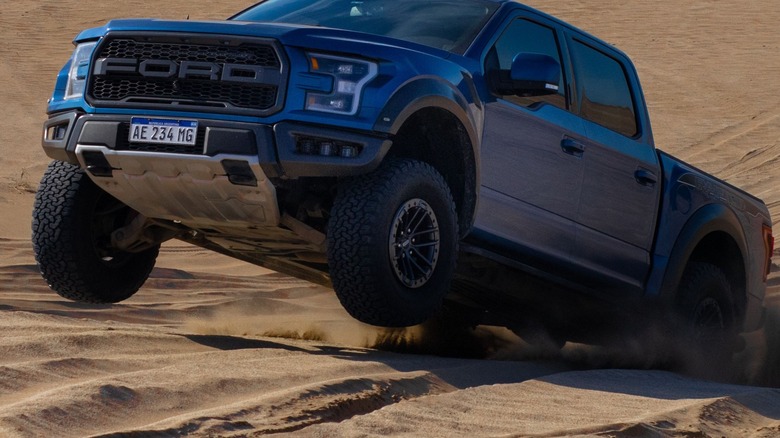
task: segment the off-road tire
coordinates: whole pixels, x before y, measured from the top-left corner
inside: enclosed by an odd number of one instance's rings
[[[689,368],[693,368],[693,372],[704,377],[713,378],[727,378],[732,371],[730,362],[739,339],[732,286],[724,272],[718,267],[712,264],[703,262],[691,262],[687,268],[681,280],[678,297],[678,309],[683,320],[683,339],[686,350],[686,361]]]
[[[36,260],[42,275],[52,289],[64,298],[87,303],[115,303],[129,298],[144,284],[154,266],[159,250],[159,245],[138,253],[132,253],[110,248],[110,232],[128,223],[136,213],[101,189],[78,166],[54,160],[49,166],[43,177],[37,192],[33,211],[32,240]]]
[[[431,166],[423,162],[407,159],[390,159],[372,173],[351,178],[342,183],[332,209],[328,227],[328,263],[334,289],[344,308],[355,318],[368,324],[387,327],[401,327],[415,325],[426,321],[440,309],[454,273],[458,244],[457,218],[451,193],[443,177]],[[421,214],[430,216],[428,222],[430,229],[438,228],[438,251],[432,258],[433,268],[423,275],[405,277],[399,266],[398,258],[391,255],[391,251],[400,251],[400,246],[393,245],[394,236],[398,236],[397,225],[403,209],[412,204]]]

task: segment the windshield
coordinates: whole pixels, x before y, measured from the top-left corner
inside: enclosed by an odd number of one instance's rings
[[[462,54],[498,7],[498,3],[485,0],[363,0],[266,0],[231,18],[235,20],[258,21],[330,27],[392,37]]]

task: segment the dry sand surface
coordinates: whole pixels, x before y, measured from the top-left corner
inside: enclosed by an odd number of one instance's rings
[[[166,244],[150,282],[128,302],[109,306],[88,306],[65,301],[49,290],[37,273],[29,240],[33,193],[48,161],[39,145],[40,127],[55,75],[72,50],[70,41],[78,31],[116,17],[149,16],[200,19],[223,18],[247,5],[244,1],[169,0],[162,2],[135,0],[7,0],[0,2],[0,318],[0,437],[121,436],[250,436],[281,432],[319,436],[405,435],[410,436],[728,436],[780,436],[780,340],[780,273],[772,273],[768,303],[773,308],[767,329],[747,336],[748,349],[740,356],[741,378],[732,384],[710,382],[664,369],[638,344],[627,352],[568,344],[561,353],[534,351],[506,332],[481,330],[470,341],[484,347],[480,359],[427,356],[430,333],[420,329],[388,334],[352,321],[341,309],[331,291],[179,243]],[[775,218],[780,218],[779,168],[780,144],[780,11],[775,0],[535,1],[529,3],[586,29],[625,50],[635,61],[644,83],[658,146],[765,199]],[[371,347],[400,340],[418,349],[418,354],[385,353]]]

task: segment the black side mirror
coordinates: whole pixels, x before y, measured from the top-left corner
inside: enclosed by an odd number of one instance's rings
[[[560,77],[560,65],[557,60],[547,55],[535,53],[518,53],[513,59],[510,71],[503,70],[491,72],[493,89],[501,95],[538,96],[558,93]]]

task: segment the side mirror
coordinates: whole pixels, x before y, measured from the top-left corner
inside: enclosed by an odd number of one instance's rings
[[[513,58],[510,72],[502,71],[498,72],[498,80],[494,84],[494,88],[503,95],[540,96],[558,93],[561,67],[557,60],[547,55],[532,53],[519,53]]]

